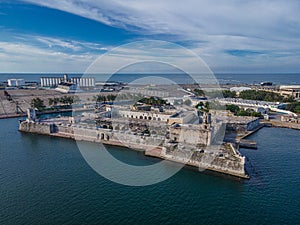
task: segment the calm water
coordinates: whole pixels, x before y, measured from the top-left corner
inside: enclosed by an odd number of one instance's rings
[[[228,83],[233,84],[257,84],[261,82],[267,81],[271,81],[275,84],[300,84],[300,74],[215,74],[217,79],[220,84],[224,84]],[[28,81],[32,81],[39,82],[41,76],[46,77],[62,77],[62,74],[0,74],[0,82],[6,81],[11,78],[22,78]],[[140,78],[140,75],[136,74],[118,74],[111,78],[112,81],[118,81],[126,83]],[[173,80],[178,83],[194,83],[194,81],[181,74],[173,74],[171,75],[161,75],[162,77],[169,78]],[[95,77],[97,81],[102,81],[107,79],[107,77],[99,75]],[[80,76],[80,74],[68,74],[71,76]]]
[[[0,120],[1,131],[0,140],[0,191],[1,195],[0,208],[0,224],[139,224],[155,224],[159,223],[170,224],[295,224],[300,222],[300,169],[299,165],[300,155],[300,146],[299,131],[275,128],[264,128],[250,138],[257,140],[259,144],[259,150],[242,150],[251,161],[250,172],[253,178],[248,181],[241,181],[220,176],[204,174],[190,169],[184,169],[171,178],[159,184],[143,187],[133,187],[123,186],[104,179],[93,171],[83,159],[74,141],[51,137],[27,134],[22,134],[17,131],[18,119]],[[111,148],[110,151],[117,157],[133,164],[144,164],[153,163],[155,159],[147,159],[140,153],[120,148]]]

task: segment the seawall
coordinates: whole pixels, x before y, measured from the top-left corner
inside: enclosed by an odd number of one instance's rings
[[[142,137],[120,131],[113,131],[109,129],[95,129],[79,126],[72,126],[69,124],[63,124],[43,123],[23,121],[19,126],[19,131],[23,132],[39,134],[72,139],[82,141],[88,141],[130,148],[130,149],[141,150],[145,151],[145,155],[184,164],[202,169],[210,170],[243,178],[249,178],[245,171],[244,164],[245,166],[245,160],[233,146],[230,146],[226,151],[230,152],[230,157],[221,156],[216,153],[212,154],[214,151],[197,152],[189,151],[189,157],[185,158],[187,150],[168,151],[164,142],[164,138],[157,136],[152,137],[150,136],[146,136]]]

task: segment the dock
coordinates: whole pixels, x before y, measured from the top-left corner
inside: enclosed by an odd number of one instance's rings
[[[243,148],[256,149],[257,149],[257,142],[253,140],[241,139],[239,143],[239,147]]]

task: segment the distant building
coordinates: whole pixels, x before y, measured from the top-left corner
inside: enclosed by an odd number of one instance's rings
[[[243,91],[250,90],[252,89],[249,87],[233,87],[229,89],[231,90],[229,91],[233,91],[237,93],[238,94]]]
[[[64,93],[70,93],[76,91],[77,87],[77,85],[73,83],[69,82],[62,82],[54,89],[57,91]]]
[[[260,85],[263,86],[272,86],[274,84],[271,82],[260,82]]]
[[[25,83],[24,79],[8,79],[7,82],[8,82],[8,86],[11,87],[17,87],[25,85]]]
[[[91,87],[95,87],[95,78],[93,77],[71,77],[70,79],[66,73],[63,77],[41,77],[40,79],[41,87],[47,87],[54,88],[58,87],[59,84],[64,83],[72,83],[78,86],[79,87],[87,88]]]
[[[280,85],[279,91],[281,95],[288,97],[294,97],[296,99],[300,99],[300,85],[282,85],[281,87]]]
[[[300,123],[300,118],[294,116],[288,115],[282,115],[281,117],[281,121],[284,122],[299,123]]]

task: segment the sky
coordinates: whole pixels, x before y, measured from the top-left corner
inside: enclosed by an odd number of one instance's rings
[[[214,73],[295,73],[300,72],[300,0],[254,0],[250,1],[234,0],[187,0],[183,1],[163,0],[97,0],[18,0],[14,1],[0,0],[0,73],[34,73],[62,73],[67,72],[82,73],[100,56],[109,52],[119,46],[137,41],[152,40],[159,40],[176,44],[192,51],[202,59]],[[138,51],[131,51],[137,54],[135,57],[139,58]],[[114,60],[123,60],[119,57]]]

